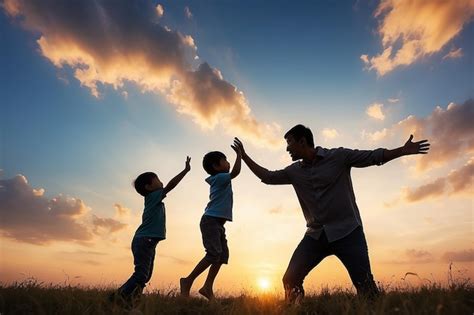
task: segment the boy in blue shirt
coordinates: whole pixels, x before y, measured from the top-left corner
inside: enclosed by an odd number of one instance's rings
[[[166,219],[165,208],[163,200],[166,196],[184,177],[190,170],[190,157],[187,157],[184,170],[177,175],[163,188],[163,184],[155,173],[151,172],[147,172],[140,175],[134,180],[134,186],[137,192],[144,197],[144,201],[145,205],[142,217],[142,223],[136,231],[131,246],[134,259],[134,272],[130,278],[118,289],[118,295],[130,302],[133,296],[139,296],[142,292],[146,284],[151,278],[153,269],[155,254],[155,249],[159,241],[166,239]],[[111,299],[115,299],[115,294],[112,294]]]
[[[209,300],[214,299],[213,288],[213,284],[216,277],[222,264],[228,264],[229,253],[224,227],[225,221],[232,221],[232,216],[233,196],[231,183],[231,179],[235,178],[240,172],[241,166],[241,153],[233,144],[232,147],[237,155],[232,171],[229,174],[230,165],[223,153],[216,151],[210,152],[205,155],[203,159],[203,167],[210,176],[205,180],[210,186],[210,200],[200,221],[200,227],[202,235],[203,244],[205,248],[206,254],[187,277],[180,279],[180,288],[182,296],[188,296],[192,285],[195,279],[209,267],[209,272],[204,285],[198,292]]]

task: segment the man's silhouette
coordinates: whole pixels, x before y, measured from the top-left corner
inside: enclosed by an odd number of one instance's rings
[[[373,165],[381,165],[393,159],[412,154],[426,154],[430,148],[427,140],[412,142],[413,136],[401,147],[391,150],[381,148],[374,150],[355,150],[343,148],[328,149],[314,146],[313,136],[310,129],[302,125],[298,125],[286,132],[287,150],[294,163],[281,170],[270,171],[254,162],[246,153],[241,141],[235,137],[234,143],[242,151],[242,159],[254,174],[264,183],[274,185],[291,184],[295,190],[307,223],[307,231],[292,256],[283,278],[285,297],[288,302],[299,302],[304,295],[303,282],[306,275],[326,257],[335,254],[345,266],[358,293],[370,297],[377,296],[378,290],[371,272],[367,246],[360,215],[355,198],[350,173],[352,167],[367,167]]]

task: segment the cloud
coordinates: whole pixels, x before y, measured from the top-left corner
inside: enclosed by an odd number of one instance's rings
[[[428,139],[432,145],[429,154],[420,156],[416,159],[417,163],[416,167],[418,171],[425,171],[435,167],[443,166],[452,161],[461,157],[470,156],[474,151],[474,108],[474,100],[470,99],[462,104],[451,103],[444,109],[438,105],[429,116],[423,118],[419,118],[415,116],[410,116],[389,128],[371,133],[363,130],[362,137],[373,141],[379,141],[383,139],[394,138],[398,141],[407,139],[409,134],[414,133],[415,139]]]
[[[0,180],[0,218],[0,231],[3,236],[22,242],[41,245],[56,241],[88,242],[94,238],[93,233],[96,228],[107,227],[111,233],[123,228],[112,219],[102,218],[92,215],[93,221],[91,226],[90,219],[90,209],[81,199],[59,195],[50,199],[44,196],[44,189],[34,189],[29,185],[26,176],[18,175],[10,179]]]
[[[417,169],[423,171],[435,166],[441,166],[455,159],[469,154],[474,152],[474,123],[474,100],[470,99],[463,104],[450,103],[445,110],[438,106],[427,118],[418,118],[411,116],[397,124],[407,135],[411,131],[415,133],[421,138],[428,138],[431,143],[430,153],[419,158],[417,165]]]
[[[99,235],[108,233],[108,234],[117,232],[125,228],[128,225],[111,218],[102,218],[95,215],[92,215],[92,219],[93,231],[94,233]]]
[[[386,137],[388,133],[388,129],[384,128],[383,130],[372,132],[368,132],[365,130],[363,130],[361,134],[363,139],[368,139],[373,142],[376,142],[386,138]]]
[[[458,0],[454,1],[438,0],[382,0],[374,12],[374,17],[380,20],[378,31],[382,41],[383,51],[375,56],[361,55],[361,59],[369,70],[375,70],[380,77],[400,66],[407,66],[426,56],[439,52],[449,42],[460,33],[463,28],[474,16],[474,2],[470,0]]]
[[[402,255],[398,255],[397,258],[390,260],[384,262],[384,263],[395,264],[420,264],[433,262],[435,260],[433,256],[430,252],[423,250],[411,249],[407,249]]]
[[[128,217],[130,215],[131,211],[130,209],[123,206],[115,202],[114,207],[116,211],[116,215],[119,217]]]
[[[388,101],[390,103],[398,103],[399,101],[399,99],[397,98],[389,98]]]
[[[3,235],[19,241],[36,244],[44,244],[53,240],[68,241],[87,241],[92,239],[92,234],[81,219],[89,210],[87,206],[79,199],[66,197],[61,195],[51,199],[44,197],[44,189],[35,190],[28,183],[26,177],[18,175],[10,179],[0,180],[0,211],[2,220],[0,220],[0,229]]]
[[[326,140],[333,139],[339,136],[339,134],[337,130],[332,128],[333,129],[328,128],[324,128],[322,131],[322,134],[325,139]]]
[[[452,171],[445,177],[438,178],[428,183],[415,188],[405,188],[402,194],[407,202],[415,202],[430,198],[434,198],[439,197],[446,193],[450,195],[459,194],[467,194],[473,197],[474,193],[474,158],[471,158],[465,165],[458,169]]]
[[[419,201],[426,198],[434,196],[440,196],[444,192],[446,185],[445,178],[440,178],[432,182],[421,186],[414,189],[410,189],[406,188],[403,194],[406,201],[413,202]]]
[[[280,206],[276,206],[271,208],[267,211],[271,214],[279,214],[283,212],[283,208]]]
[[[193,15],[191,11],[188,6],[185,6],[184,10],[186,18],[190,19],[194,16]]]
[[[370,105],[369,105],[366,110],[367,115],[371,117],[379,120],[383,120],[385,119],[385,115],[382,110],[384,105],[380,103],[374,103]]]
[[[156,7],[156,12],[157,16],[161,18],[164,14],[164,9],[162,5],[160,4],[159,3]]]
[[[159,257],[171,260],[172,262],[177,264],[180,265],[188,265],[192,264],[192,262],[188,260],[182,259],[174,256],[168,255],[166,255],[161,253],[160,252]]]
[[[160,24],[160,6],[154,6],[150,0],[82,1],[72,2],[67,6],[60,2],[49,0],[39,2],[34,0],[5,0],[3,7],[7,14],[22,21],[25,28],[39,35],[38,44],[40,53],[58,68],[68,67],[73,70],[75,78],[96,97],[100,97],[100,86],[110,86],[117,90],[123,90],[126,84],[134,84],[143,92],[155,93],[164,96],[180,113],[191,117],[195,123],[204,129],[213,129],[219,126],[229,134],[240,136],[256,145],[275,147],[283,144],[283,139],[274,135],[281,130],[275,123],[262,123],[255,118],[242,91],[224,79],[220,71],[204,62],[196,68],[197,47],[192,37],[173,30]]]
[[[452,50],[447,54],[443,57],[443,61],[445,59],[453,59],[460,58],[464,55],[463,54],[462,48],[459,48],[455,50]]]
[[[474,249],[466,249],[468,250],[457,251],[453,251],[445,252],[442,257],[443,260],[449,262],[470,262],[474,261]]]
[[[433,256],[430,252],[422,250],[410,249],[405,250],[405,255],[411,263],[425,263],[433,261]]]
[[[360,58],[364,63],[365,64],[371,63],[370,62],[368,56],[369,55],[364,54],[360,56]]]

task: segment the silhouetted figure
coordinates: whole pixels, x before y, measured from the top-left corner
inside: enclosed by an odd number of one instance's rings
[[[237,155],[232,171],[229,174],[230,165],[223,153],[216,151],[210,152],[205,155],[203,159],[203,166],[205,170],[210,176],[205,180],[210,186],[210,200],[200,221],[200,227],[202,239],[206,254],[187,277],[180,279],[180,290],[182,296],[188,296],[194,280],[209,267],[209,272],[204,285],[198,292],[209,300],[214,299],[213,284],[222,264],[228,264],[229,252],[224,225],[226,221],[232,221],[233,194],[232,190],[231,181],[240,173],[241,167],[241,152],[234,146],[232,146]]]
[[[326,257],[335,254],[345,266],[358,293],[370,297],[377,296],[378,290],[371,272],[367,245],[360,215],[355,198],[350,173],[352,167],[366,167],[374,165],[381,165],[393,159],[412,154],[426,154],[429,148],[427,140],[412,142],[413,136],[408,139],[404,146],[391,150],[381,148],[374,150],[355,150],[344,148],[325,149],[319,146],[315,147],[311,130],[303,125],[296,125],[285,134],[287,149],[294,163],[281,170],[270,171],[254,162],[246,153],[241,141],[235,137],[234,143],[240,150],[244,161],[253,173],[264,183],[274,185],[291,184],[295,190],[307,223],[307,230],[302,240],[293,253],[283,279],[286,300],[291,303],[299,303],[304,296],[303,282],[306,275]]]
[[[142,222],[136,231],[131,244],[131,248],[134,260],[134,273],[109,299],[115,299],[116,295],[130,303],[134,297],[140,296],[146,284],[150,280],[152,275],[155,255],[155,249],[158,243],[166,238],[166,219],[165,208],[163,200],[171,190],[175,188],[178,184],[190,170],[190,157],[187,157],[184,170],[177,175],[163,188],[163,184],[155,173],[151,172],[147,172],[139,175],[134,182],[134,186],[137,192],[144,197],[144,209],[142,217]]]

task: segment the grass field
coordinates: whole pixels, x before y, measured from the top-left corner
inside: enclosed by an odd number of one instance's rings
[[[275,294],[242,294],[235,296],[222,296],[212,303],[200,298],[182,298],[178,296],[177,291],[172,289],[165,292],[157,291],[143,295],[133,308],[126,308],[118,304],[109,302],[106,297],[111,293],[113,289],[62,285],[45,285],[32,279],[19,283],[7,285],[0,284],[0,315],[9,314],[234,314],[238,315],[251,314],[450,314],[474,314],[474,287],[471,281],[444,286],[433,284],[417,287],[392,288],[388,290],[384,290],[383,294],[374,301],[368,301],[354,295],[351,291],[339,289],[323,290],[316,295],[307,295],[301,305],[295,306],[286,305],[282,298]]]

